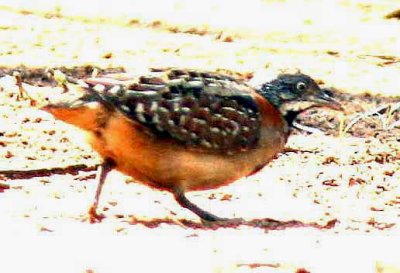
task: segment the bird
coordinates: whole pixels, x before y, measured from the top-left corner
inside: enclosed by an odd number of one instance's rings
[[[86,133],[88,141],[103,160],[99,170],[98,183],[94,200],[88,212],[91,222],[98,222],[104,217],[97,212],[103,185],[109,172],[115,169],[131,177],[136,181],[154,188],[171,192],[178,204],[199,216],[202,221],[211,222],[227,220],[201,208],[189,200],[184,193],[191,191],[197,191],[217,188],[257,172],[283,151],[296,115],[311,107],[326,107],[336,110],[343,110],[342,106],[328,89],[323,89],[309,76],[300,72],[292,74],[281,74],[271,81],[266,82],[257,87],[253,87],[243,80],[223,73],[181,68],[154,69],[137,77],[125,77],[111,76],[83,79],[76,81],[83,90],[79,98],[69,101],[50,103],[42,108],[57,119],[80,128]]]

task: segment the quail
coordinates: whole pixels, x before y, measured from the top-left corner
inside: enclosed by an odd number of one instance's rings
[[[299,72],[295,74],[283,74],[255,89],[243,81],[234,77],[218,73],[187,69],[169,68],[154,70],[147,75],[130,78],[90,78],[79,81],[84,93],[75,101],[50,104],[41,108],[64,122],[77,126],[85,132],[92,147],[103,159],[94,201],[89,211],[90,220],[95,221],[100,219],[97,209],[103,185],[110,170],[115,169],[146,185],[171,192],[178,203],[183,207],[190,210],[203,220],[210,221],[219,221],[224,219],[202,209],[186,198],[185,192],[203,190],[216,188],[257,172],[280,152],[284,149],[295,116],[306,108],[317,106],[327,107],[337,110],[343,109],[328,90],[321,89],[312,78]]]

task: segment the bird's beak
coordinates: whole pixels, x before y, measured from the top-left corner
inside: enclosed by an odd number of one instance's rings
[[[316,96],[314,100],[316,102],[320,104],[321,106],[330,108],[334,110],[343,111],[344,109],[340,103],[334,98],[331,91],[327,89],[321,89],[319,93]]]

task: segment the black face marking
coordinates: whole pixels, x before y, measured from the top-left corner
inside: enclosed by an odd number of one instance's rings
[[[284,117],[289,126],[291,126],[302,111],[288,111]]]

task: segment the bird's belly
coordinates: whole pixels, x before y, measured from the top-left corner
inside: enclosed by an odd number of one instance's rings
[[[283,148],[284,143],[282,135],[273,130],[266,132],[268,139],[263,141],[258,148],[230,155],[199,150],[190,149],[174,140],[151,136],[144,130],[131,128],[136,125],[121,119],[112,119],[103,134],[106,141],[97,144],[92,141],[93,146],[103,157],[111,157],[116,163],[116,169],[140,182],[160,189],[171,190],[175,187],[180,187],[186,190],[198,190],[215,188],[234,181],[250,174],[268,162]]]

